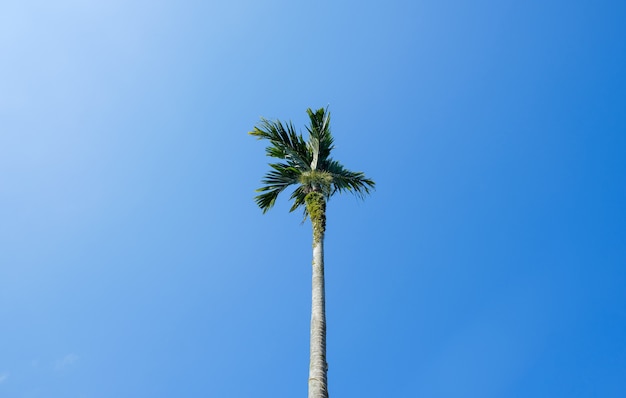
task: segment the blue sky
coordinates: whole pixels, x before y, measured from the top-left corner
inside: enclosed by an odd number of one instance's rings
[[[8,1],[0,3],[0,396],[23,398],[195,397],[288,397],[307,394],[311,232],[299,214],[289,214],[286,197],[265,216],[254,206],[253,194],[267,168],[263,145],[246,134],[262,116],[306,124],[305,108],[330,107],[337,159],[350,169],[363,171],[377,182],[377,191],[363,202],[345,195],[331,198],[326,245],[329,387],[333,397],[623,397],[626,393],[626,73],[626,3],[615,1],[385,1],[299,3],[284,1]]]

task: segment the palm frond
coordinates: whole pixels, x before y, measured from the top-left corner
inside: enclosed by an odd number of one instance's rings
[[[268,171],[261,182],[266,185],[256,190],[256,191],[261,193],[254,198],[257,204],[263,211],[263,213],[267,212],[275,203],[278,196],[281,192],[291,185],[298,184],[301,171],[292,166],[280,163],[273,163],[269,165],[273,170]]]
[[[336,192],[341,193],[347,191],[362,199],[376,187],[374,181],[365,177],[364,173],[349,171],[329,156],[334,148],[334,142],[330,129],[330,114],[327,108],[321,108],[315,111],[309,108],[307,112],[310,119],[310,125],[306,127],[309,134],[308,142],[299,134],[291,123],[284,124],[279,121],[272,121],[262,118],[260,122],[249,134],[270,141],[265,151],[268,156],[282,160],[283,162],[270,164],[271,169],[260,182],[265,185],[258,189],[255,201],[264,213],[273,207],[280,193],[292,184],[296,186],[290,197],[292,201],[291,212],[301,207],[304,209],[304,218],[308,217],[305,198],[310,192],[320,192],[327,200]]]
[[[330,114],[327,109],[321,108],[314,112],[311,108],[307,109],[310,120],[310,126],[306,126],[309,133],[308,147],[313,157],[311,163],[311,169],[314,170],[318,168],[320,163],[325,161],[329,156],[333,148],[333,138],[330,129]]]
[[[259,139],[267,139],[270,143],[266,149],[267,156],[287,160],[293,166],[302,168],[305,170],[310,168],[311,158],[307,145],[301,135],[296,133],[294,126],[290,123],[284,125],[279,121],[272,121],[262,118],[261,121],[249,134],[255,136]]]
[[[374,189],[375,189],[375,182],[368,178],[366,178],[363,172],[354,172],[346,169],[337,161],[330,159],[328,159],[325,165],[325,171],[332,175],[333,183],[333,190],[331,196],[335,191],[340,193],[347,191],[352,193],[362,199]]]
[[[301,185],[296,188],[293,192],[290,198],[293,200],[293,204],[291,208],[290,207],[290,212],[292,212],[299,208],[299,207],[303,206],[305,213],[304,212],[305,219],[307,215],[306,206],[304,206],[305,202],[305,198],[308,192],[306,188]]]

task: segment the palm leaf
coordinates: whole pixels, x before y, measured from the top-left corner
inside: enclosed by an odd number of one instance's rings
[[[310,167],[311,161],[307,145],[302,136],[296,133],[294,126],[290,123],[285,126],[279,121],[270,121],[266,119],[261,119],[261,123],[248,133],[260,139],[267,139],[271,143],[266,149],[266,154],[271,157],[288,160],[299,167],[306,169]]]
[[[310,120],[310,126],[306,126],[309,133],[309,138],[308,145],[313,157],[311,165],[311,169],[316,170],[319,166],[320,162],[324,162],[329,157],[333,147],[333,139],[330,130],[330,114],[327,109],[321,108],[314,112],[310,108],[306,110]]]
[[[305,202],[305,198],[308,192],[305,187],[301,185],[296,188],[293,192],[290,198],[291,199],[293,200],[293,204],[291,208],[290,207],[290,212],[296,211],[295,210],[300,207],[303,206],[304,209],[305,215],[305,219],[307,215],[306,208],[306,206],[304,206]]]
[[[265,214],[271,207],[273,207],[279,194],[284,190],[291,185],[297,184],[301,173],[298,169],[282,163],[273,163],[269,165],[274,169],[267,172],[261,182],[265,185],[255,191],[262,192],[254,198],[258,206],[262,209]]]
[[[344,168],[341,164],[330,157],[331,153],[334,148],[334,143],[330,128],[330,114],[327,109],[321,108],[315,111],[308,108],[307,113],[310,119],[310,125],[306,127],[309,134],[308,142],[300,134],[296,133],[294,126],[290,123],[284,124],[279,121],[272,121],[262,118],[260,123],[249,134],[261,139],[269,140],[269,144],[266,148],[266,154],[271,157],[283,160],[285,162],[270,164],[271,169],[260,182],[265,185],[256,190],[259,194],[255,197],[256,204],[266,213],[274,205],[280,193],[292,185],[297,185],[290,197],[292,204],[290,211],[294,212],[297,208],[304,207],[304,218],[308,215],[306,210],[305,199],[306,195],[313,191],[321,192],[328,200],[334,193],[350,192],[362,199],[376,187],[374,181],[365,177],[364,173],[350,171]]]
[[[333,192],[331,193],[348,191],[354,194],[361,199],[371,192],[369,191],[375,188],[375,183],[373,180],[366,178],[363,172],[355,172],[347,170],[337,161],[330,159],[329,158],[325,165],[325,170],[332,176],[333,182]]]

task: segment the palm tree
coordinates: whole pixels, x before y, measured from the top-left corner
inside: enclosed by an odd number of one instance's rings
[[[330,157],[333,147],[333,139],[330,129],[330,115],[327,109],[322,108],[315,111],[306,109],[311,122],[307,129],[310,137],[306,142],[301,134],[297,134],[292,123],[284,124],[279,121],[272,121],[262,118],[259,124],[248,134],[270,141],[265,154],[281,160],[276,163],[270,163],[271,170],[265,175],[255,200],[264,213],[273,207],[279,194],[289,186],[296,186],[290,198],[294,201],[290,211],[303,207],[304,216],[311,219],[313,230],[312,295],[310,350],[309,386],[308,398],[328,398],[327,383],[325,298],[323,253],[326,222],[326,203],[331,196],[338,192],[350,192],[363,199],[375,186],[374,181],[365,177],[364,173],[348,171],[337,161]]]

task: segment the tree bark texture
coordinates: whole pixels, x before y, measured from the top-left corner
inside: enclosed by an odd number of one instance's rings
[[[310,349],[309,387],[308,398],[328,398],[327,378],[326,343],[325,287],[324,274],[324,255],[325,213],[325,199],[321,194],[313,195],[307,201],[307,206],[313,226],[313,250],[312,273],[312,309],[311,314]]]

